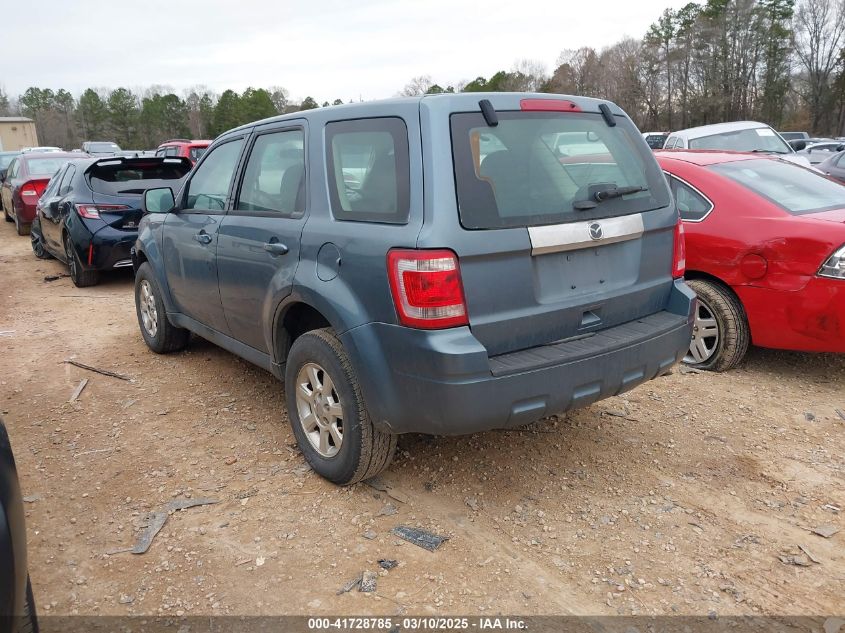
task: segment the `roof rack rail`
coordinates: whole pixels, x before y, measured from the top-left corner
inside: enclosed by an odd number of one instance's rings
[[[180,138],[176,138],[174,139],[169,139],[160,143],[160,145],[172,142],[191,142],[191,140],[189,139]]]

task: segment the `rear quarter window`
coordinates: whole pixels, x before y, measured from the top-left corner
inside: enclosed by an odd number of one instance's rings
[[[403,224],[408,222],[410,203],[410,175],[408,137],[407,128],[403,120],[395,117],[387,117],[333,122],[326,125],[326,157],[332,213],[336,219],[380,223]]]

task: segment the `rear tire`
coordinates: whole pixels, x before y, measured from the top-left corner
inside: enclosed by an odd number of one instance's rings
[[[29,227],[22,224],[19,220],[19,216],[16,212],[13,222],[14,221],[16,231],[19,236],[26,236],[29,232]]]
[[[397,444],[397,435],[378,430],[370,419],[366,409],[358,380],[343,346],[330,328],[309,331],[296,339],[289,353],[286,365],[285,388],[288,416],[298,444],[307,462],[320,475],[332,482],[341,485],[350,485],[378,474],[390,464]]]
[[[39,221],[37,219],[33,223],[30,229],[31,246],[36,257],[40,259],[50,259],[53,257],[45,249]]]
[[[184,349],[189,342],[190,334],[188,330],[172,325],[167,317],[161,290],[156,280],[150,265],[146,261],[139,267],[135,280],[135,294],[136,314],[143,339],[152,352],[160,354],[170,353]]]
[[[746,354],[750,341],[750,331],[742,304],[729,289],[718,283],[706,280],[694,279],[686,282],[698,295],[699,303],[697,310],[695,327],[689,353],[684,359],[685,363],[696,368],[709,371],[724,372],[737,366]],[[699,341],[707,323],[711,329],[715,320],[715,336],[698,343],[699,347],[696,351],[697,337]]]
[[[64,240],[65,251],[71,279],[77,287],[89,287],[97,284],[99,279],[99,273],[95,270],[85,270],[80,261],[72,244],[70,236],[66,232]]]

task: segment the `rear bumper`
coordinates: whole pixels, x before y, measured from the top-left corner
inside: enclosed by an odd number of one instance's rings
[[[742,286],[734,288],[743,304],[749,321],[753,344],[762,347],[800,351],[845,353],[845,280],[818,277],[814,277],[799,291],[782,291],[765,288]]]
[[[21,198],[22,202],[15,207],[15,213],[18,223],[22,225],[28,225],[32,223],[36,215],[36,207],[37,197],[32,203],[28,203],[26,198],[22,196]]]
[[[131,268],[132,264],[131,255],[131,250],[137,238],[137,231],[121,231],[107,226],[98,230],[93,234],[80,222],[71,233],[80,261],[86,269],[107,270],[124,267]]]
[[[522,425],[626,391],[652,378],[682,359],[688,348],[693,317],[694,293],[682,282],[675,282],[666,311],[585,338],[491,358],[467,327],[436,331],[424,331],[380,323],[367,324],[348,331],[340,337],[356,368],[370,416],[375,424],[396,433],[417,432],[442,435],[457,435]]]

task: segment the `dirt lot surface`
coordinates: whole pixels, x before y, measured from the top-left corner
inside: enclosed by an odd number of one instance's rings
[[[0,407],[16,450],[27,513],[31,575],[40,612],[62,614],[632,614],[820,614],[841,612],[845,593],[845,529],[827,538],[811,531],[821,526],[845,527],[845,358],[752,350],[742,367],[723,376],[676,371],[629,393],[522,430],[453,438],[405,436],[378,490],[364,484],[341,490],[310,472],[294,443],[284,407],[282,385],[268,374],[196,338],[186,352],[160,357],[148,351],[137,330],[130,273],[108,277],[97,287],[77,290],[66,276],[48,283],[44,277],[67,272],[58,262],[35,260],[27,238],[17,238],[11,226],[0,222]],[[132,546],[154,512],[173,500],[211,498],[219,503],[174,512],[145,554],[113,553]],[[388,533],[396,525],[418,526],[450,538],[436,552],[425,551]],[[366,569],[379,573],[375,593],[337,591]],[[129,382],[63,363],[69,358],[133,377]],[[82,378],[90,382],[75,402],[68,401]],[[380,571],[379,559],[396,559],[398,567]]]

